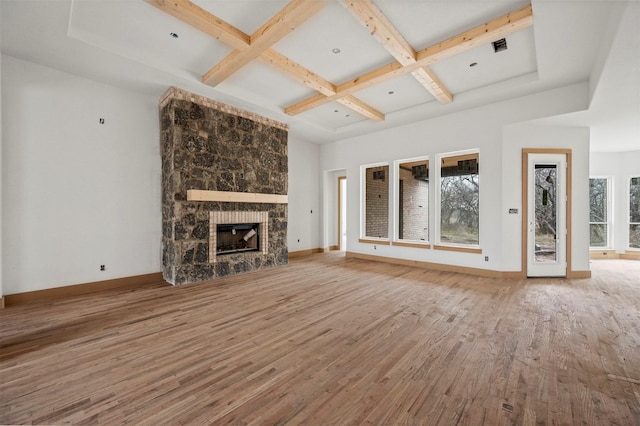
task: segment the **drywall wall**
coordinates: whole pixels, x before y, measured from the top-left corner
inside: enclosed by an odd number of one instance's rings
[[[521,253],[522,237],[521,232],[522,222],[522,148],[532,148],[569,149],[572,155],[572,207],[571,218],[572,234],[571,245],[572,249],[571,266],[572,271],[589,271],[588,192],[589,160],[589,128],[581,127],[548,127],[523,123],[505,127],[504,132],[502,172],[504,177],[502,188],[502,209],[497,213],[502,223],[502,271],[521,271],[522,267]],[[518,208],[518,214],[509,214],[509,208]]]
[[[2,202],[3,196],[3,187],[2,183],[4,179],[2,163],[3,164],[2,154],[3,150],[3,140],[2,133],[3,135],[2,116],[2,102],[0,102],[0,298],[4,297],[3,284],[3,255],[2,257],[3,249],[3,206]],[[2,55],[0,55],[0,101],[2,98]]]
[[[351,252],[396,258],[454,265],[493,270],[511,270],[514,266],[511,259],[503,260],[503,237],[520,234],[520,222],[503,225],[503,193],[505,181],[516,183],[522,181],[519,174],[513,176],[510,169],[506,175],[503,170],[505,163],[520,163],[520,153],[515,150],[503,151],[503,130],[506,125],[523,122],[549,116],[584,110],[588,104],[588,83],[581,83],[512,100],[497,103],[363,136],[348,139],[321,146],[321,167],[323,171],[345,169],[348,177],[347,189],[349,200],[347,208],[348,233],[347,244]],[[439,250],[359,243],[361,191],[360,184],[360,166],[375,163],[427,156],[432,160],[439,154],[456,152],[469,149],[478,149],[480,158],[480,240],[481,254],[455,252]],[[576,146],[578,160],[588,160],[588,134],[581,146]],[[429,212],[430,230],[434,229],[436,215],[434,203],[430,203]],[[325,221],[325,227],[332,228],[335,218],[328,217]],[[512,197],[520,197],[520,187],[516,193],[508,195],[507,199],[510,204]],[[430,183],[430,192],[435,194],[436,182],[434,178]],[[534,139],[532,147],[545,142]],[[389,215],[393,218],[393,210],[390,204]],[[432,231],[429,239],[433,242],[435,236]],[[395,171],[391,171],[391,180],[395,179]],[[390,221],[390,236],[394,232]]]
[[[3,239],[3,281],[5,294],[11,294],[161,271],[161,252],[160,162],[157,98],[126,91],[8,56],[2,56],[3,163],[2,167]],[[99,271],[103,263],[107,270]]]
[[[631,177],[640,176],[640,150],[637,151],[621,152],[592,153],[590,157],[590,177],[607,177],[611,179],[613,215],[612,231],[613,233],[612,247],[616,252],[621,253],[628,249],[628,241],[629,229],[628,222],[629,218],[628,207],[629,181]]]
[[[288,231],[287,235],[289,252],[293,252],[314,249],[321,247],[320,234],[321,209],[320,190],[320,170],[318,161],[320,149],[318,145],[294,138],[289,135],[288,150],[289,169],[288,192]]]
[[[2,202],[4,206],[2,257],[4,264],[1,277],[5,295],[161,271],[160,155],[159,151],[158,98],[130,92],[8,56],[1,55],[2,123],[10,123],[2,127]],[[290,252],[321,247],[320,229],[321,217],[319,145],[289,137],[289,221],[288,241]],[[98,269],[103,264],[107,267],[104,273]]]

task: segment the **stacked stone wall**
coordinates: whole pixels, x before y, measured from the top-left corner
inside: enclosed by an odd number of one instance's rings
[[[191,189],[287,195],[288,183],[287,129],[282,126],[275,126],[273,122],[247,113],[238,116],[231,107],[221,108],[219,104],[175,89],[163,98],[160,105],[162,172],[163,264],[164,279],[176,285],[194,282],[286,264],[288,260],[287,239],[287,204],[207,202],[187,201],[187,190]],[[268,253],[254,252],[220,256],[215,264],[209,261],[209,211],[265,211],[269,212],[268,235]]]

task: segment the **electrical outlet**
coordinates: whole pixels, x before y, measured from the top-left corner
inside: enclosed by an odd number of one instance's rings
[[[374,245],[374,250],[378,249],[376,248],[378,247]]]
[[[104,265],[100,265],[100,271],[104,271],[106,270],[106,266]]]
[[[297,239],[297,242],[300,243],[300,239]]]
[[[484,259],[487,263],[489,260],[489,256],[485,256]]]

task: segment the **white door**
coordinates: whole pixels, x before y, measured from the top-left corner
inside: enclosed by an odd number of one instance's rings
[[[566,276],[566,240],[567,236],[566,217],[567,200],[566,195],[566,154],[528,154],[528,202],[527,265],[527,276],[532,277],[557,276]]]

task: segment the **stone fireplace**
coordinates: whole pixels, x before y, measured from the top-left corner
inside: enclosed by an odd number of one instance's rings
[[[288,178],[287,133],[286,125],[171,87],[160,100],[162,172],[163,260],[163,273],[165,280],[175,285],[208,280],[219,277],[277,266],[288,263],[287,236],[287,206],[286,199]]]
[[[220,255],[253,251],[258,251],[264,254],[268,254],[268,212],[251,212],[234,211],[230,212],[210,212],[209,229],[210,229],[209,246],[209,263],[215,263]]]

